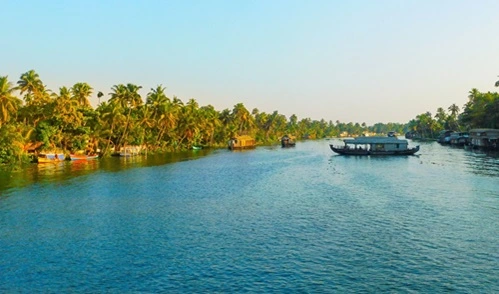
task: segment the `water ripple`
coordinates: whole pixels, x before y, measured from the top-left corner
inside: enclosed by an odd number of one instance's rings
[[[495,157],[487,157],[430,143],[423,145],[421,156],[381,158],[335,156],[328,148],[327,141],[302,142],[292,149],[260,148],[246,152],[215,151],[206,156],[176,160],[167,165],[151,158],[126,162],[115,159],[99,162],[99,169],[64,166],[54,170],[37,170],[37,181],[6,190],[0,199],[0,292],[92,292],[189,293],[266,292],[291,293],[384,292],[433,293],[437,292],[492,293],[499,291],[499,235],[498,222],[499,196],[497,185],[499,163]]]

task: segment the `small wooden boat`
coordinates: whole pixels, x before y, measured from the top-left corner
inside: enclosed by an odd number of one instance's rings
[[[91,155],[79,154],[70,154],[70,158],[72,161],[79,160],[88,160],[97,159],[99,156],[96,154]]]
[[[412,155],[419,151],[419,145],[413,148],[408,148],[408,144],[407,140],[399,139],[395,137],[360,137],[352,139],[344,139],[345,146],[335,146],[331,144],[330,145],[331,150],[341,155],[357,155],[361,156],[372,155]]]
[[[231,138],[228,142],[228,149],[230,150],[243,149],[247,149],[256,148],[256,140],[250,136],[244,135],[243,136],[239,136]]]
[[[142,148],[141,146],[131,145],[130,146],[126,146],[122,147],[119,153],[120,156],[125,157],[134,156],[139,155],[142,150]]]
[[[39,153],[37,157],[37,162],[40,163],[53,163],[60,162],[65,160],[65,155],[62,153]]]

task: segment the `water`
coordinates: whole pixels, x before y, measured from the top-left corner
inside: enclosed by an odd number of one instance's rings
[[[248,292],[253,293],[424,292],[499,293],[499,157],[440,146],[435,143],[422,143],[420,156],[398,157],[345,157],[336,155],[327,147],[334,140],[299,142],[295,148],[264,147],[238,153],[222,150],[189,152],[173,156],[149,156],[145,158],[110,158],[86,163],[36,166],[21,172],[1,174],[0,217],[0,292],[83,292],[216,293]]]

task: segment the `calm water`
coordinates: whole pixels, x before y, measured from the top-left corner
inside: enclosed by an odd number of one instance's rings
[[[59,165],[36,165],[22,172],[0,174],[0,292],[126,292],[166,292],[170,293],[237,292],[323,293],[334,292],[422,292],[499,293],[499,157],[440,146],[435,143],[422,143],[419,157],[344,157],[335,155],[324,141],[299,142],[293,149],[262,147],[244,153],[221,150],[183,153],[179,155],[128,159],[112,158],[84,163],[66,163]]]

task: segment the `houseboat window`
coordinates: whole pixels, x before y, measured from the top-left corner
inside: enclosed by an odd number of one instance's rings
[[[399,144],[396,144],[396,148],[399,149]]]

